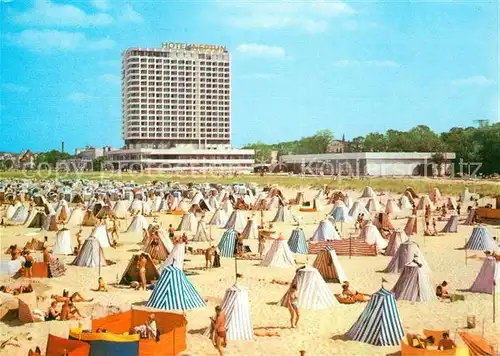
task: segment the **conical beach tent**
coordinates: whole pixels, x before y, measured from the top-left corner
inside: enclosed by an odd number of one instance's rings
[[[395,230],[393,231],[392,231],[389,237],[389,241],[384,254],[387,256],[394,256],[399,248],[400,245],[405,242],[409,239],[405,232],[402,230]]]
[[[437,299],[429,275],[428,271],[419,264],[415,262],[411,262],[405,265],[397,281],[392,290],[397,300],[402,300],[418,302],[435,302]]]
[[[297,285],[297,290],[296,294],[298,299],[298,305],[299,309],[303,309],[318,310],[336,306],[340,304],[333,294],[316,268],[312,267],[304,267],[297,270],[295,276],[290,285]],[[284,307],[288,307],[287,302],[289,291],[287,291],[280,301],[280,305]]]
[[[28,217],[29,215],[28,209],[22,205],[18,207],[12,216],[10,220],[15,223],[24,223]]]
[[[92,210],[87,210],[84,215],[81,225],[84,226],[94,226],[96,225],[98,221],[94,214]]]
[[[295,228],[292,232],[290,237],[287,242],[290,249],[293,253],[304,254],[308,254],[307,242],[306,239],[304,231],[300,228]]]
[[[84,217],[84,211],[80,208],[74,208],[72,211],[70,216],[68,220],[65,225],[68,227],[72,228],[80,226],[82,224]]]
[[[458,229],[458,215],[451,215],[447,223],[443,228],[441,231],[441,232],[448,233],[457,233]]]
[[[124,285],[129,285],[133,281],[139,281],[140,279],[139,272],[137,266],[137,264],[142,254],[134,254],[132,257],[121,278],[119,284]],[[146,265],[146,283],[149,284],[154,280],[159,280],[159,274],[151,258],[147,253],[143,253],[147,260]]]
[[[190,310],[198,308],[205,307],[206,303],[185,275],[183,271],[174,265],[171,265],[166,267],[162,270],[160,278],[156,284],[151,295],[146,303],[146,307],[163,310]]]
[[[386,248],[388,243],[387,242],[381,235],[377,227],[370,222],[367,222],[363,228],[359,237],[360,239],[364,239],[367,244],[370,245],[376,245],[378,250],[382,250]]]
[[[410,217],[409,217],[405,226],[404,231],[405,232],[407,236],[411,236],[415,234],[417,234],[417,218],[416,216],[412,216]]]
[[[136,214],[133,219],[129,225],[126,231],[126,233],[137,232],[143,232],[143,230],[148,228],[149,224],[146,218],[142,215],[140,214]]]
[[[185,243],[176,243],[173,248],[168,257],[160,269],[161,272],[165,267],[172,265],[176,265],[179,269],[183,269],[183,265],[185,256]]]
[[[245,228],[246,224],[246,223],[245,219],[241,210],[235,209],[231,214],[224,228],[229,229],[227,228],[231,228],[237,231],[241,231]]]
[[[252,219],[247,219],[247,223],[244,229],[241,234],[244,239],[258,239],[259,235],[258,227],[256,222]]]
[[[56,235],[56,239],[54,247],[52,251],[53,254],[67,255],[71,255],[73,252],[71,245],[71,233],[68,229],[62,228],[64,229],[59,230],[57,234]]]
[[[225,257],[233,257],[235,253],[237,238],[237,232],[233,229],[229,228],[231,229],[228,229],[224,232],[218,245],[218,248],[220,252],[220,256]]]
[[[401,210],[393,199],[388,199],[386,205],[385,209],[385,213],[390,214],[395,214],[401,212]]]
[[[426,271],[430,271],[430,269],[421,250],[416,242],[409,240],[400,245],[396,253],[392,258],[385,270],[382,272],[389,273],[400,273],[404,268],[407,264],[415,260],[423,266]]]
[[[266,254],[260,265],[262,266],[282,268],[295,267],[295,261],[292,253],[288,245],[285,240],[281,239],[275,239]]]
[[[97,238],[90,236],[84,242],[78,254],[71,264],[76,266],[83,267],[87,267],[94,268],[100,266],[108,266],[102,249]]]
[[[335,204],[330,213],[330,215],[334,220],[334,221],[343,223],[352,220],[351,216],[349,214],[349,210],[345,204],[341,201],[340,200],[335,203]]]
[[[473,230],[466,244],[465,248],[469,250],[484,251],[488,251],[495,252],[498,248],[497,244],[485,226],[479,225],[473,228]]]
[[[369,212],[366,209],[359,201],[355,201],[351,207],[349,211],[349,216],[353,219],[357,219],[357,218],[359,214],[363,214],[364,216],[364,220],[371,220],[371,216]]]
[[[130,202],[126,200],[118,200],[113,208],[113,211],[116,217],[120,219],[124,219],[128,217],[128,208],[130,204]]]
[[[417,206],[417,210],[426,210],[424,209],[428,206],[430,206],[430,209],[433,210],[435,209],[434,205],[428,196],[425,195],[421,197]]]
[[[278,208],[278,209],[275,216],[272,221],[273,222],[275,223],[280,222],[286,222],[290,221],[290,214],[289,210],[286,206],[280,205]]]
[[[474,225],[476,214],[476,208],[472,208],[468,211],[467,216],[463,224],[466,225],[470,226]]]
[[[28,221],[27,226],[29,228],[42,228],[44,224],[46,217],[45,213],[41,212],[42,211],[37,211],[35,215],[31,218],[31,221]]]
[[[500,292],[500,260],[490,256],[485,259],[481,268],[474,282],[468,291],[474,292],[481,293],[493,294],[494,289],[497,294]]]
[[[249,340],[253,340],[253,329],[251,320],[249,299],[248,294],[248,289],[240,285],[234,285],[226,290],[224,297],[221,303],[221,308],[226,317],[227,340],[234,341]]]
[[[399,205],[401,210],[410,209],[413,207],[411,202],[407,196],[403,194],[399,200]]]
[[[99,242],[102,248],[110,247],[112,243],[112,241],[111,237],[108,232],[105,225],[99,225],[94,228],[90,235],[98,239]]]
[[[58,231],[57,221],[56,216],[55,214],[50,214],[45,217],[45,220],[43,225],[42,228],[47,231]]]
[[[380,204],[376,199],[372,198],[370,198],[366,204],[365,207],[368,212],[377,212],[381,210],[381,208]]]
[[[220,208],[218,209],[217,209],[209,222],[209,225],[211,225],[219,227],[224,227],[226,224],[228,219],[226,214],[224,210]]]
[[[363,191],[362,194],[361,198],[375,198],[376,196],[375,192],[373,190],[370,186],[366,186]]]
[[[376,293],[372,295],[366,307],[358,319],[346,334],[354,341],[362,342],[378,346],[399,346],[404,336],[404,332],[402,324],[394,295],[390,292],[383,288]]]
[[[198,223],[196,218],[194,214],[189,212],[186,212],[182,217],[181,221],[178,227],[177,226],[177,231],[181,231],[189,233],[196,233],[196,231]]]
[[[153,260],[158,261],[164,261],[168,258],[169,253],[162,239],[158,237],[158,239],[150,238],[147,245],[144,248],[144,252],[148,254]]]
[[[338,233],[332,223],[327,219],[321,221],[320,222],[311,239],[313,241],[324,241],[341,240],[341,239]]]
[[[334,249],[330,247],[326,247],[325,249],[319,252],[314,262],[313,267],[317,269],[322,276],[326,281],[331,281],[337,283],[342,283],[348,280],[341,265],[336,254]]]
[[[210,239],[206,226],[206,224],[203,218],[198,222],[196,234],[194,236],[192,240],[195,241],[207,241]]]

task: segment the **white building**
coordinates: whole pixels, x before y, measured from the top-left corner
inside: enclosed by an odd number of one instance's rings
[[[362,152],[360,153],[339,153],[317,154],[293,155],[285,155],[281,156],[280,167],[274,167],[274,171],[291,171],[296,173],[338,175],[355,176],[406,176],[425,175],[429,176],[438,175],[450,175],[452,172],[452,162],[455,158],[455,153],[443,153],[444,159],[440,165],[434,163],[433,159],[434,153],[424,152]]]
[[[231,83],[230,78],[231,66],[230,55],[225,46],[204,45],[177,43],[163,43],[161,48],[129,48],[122,55],[122,137],[126,143],[124,149],[106,154],[106,160],[112,163],[116,169],[128,168],[132,166],[143,169],[160,170],[182,170],[192,164],[195,170],[217,169],[238,170],[251,170],[254,162],[254,150],[239,150],[231,148]]]

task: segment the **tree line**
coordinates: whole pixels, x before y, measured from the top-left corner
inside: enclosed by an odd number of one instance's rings
[[[370,133],[365,136],[358,136],[345,143],[344,152],[432,152],[438,162],[443,153],[450,152],[456,153],[455,166],[455,172],[463,171],[459,164],[482,164],[479,173],[485,175],[500,174],[500,123],[491,124],[482,121],[480,127],[453,127],[447,132],[437,133],[424,125],[419,125],[408,131],[389,130],[384,133]],[[311,136],[304,137],[298,140],[268,144],[258,141],[243,147],[256,150],[256,163],[270,163],[272,151],[277,151],[278,156],[288,154],[316,154],[327,153],[329,145],[334,140],[334,134],[329,130],[322,130]]]

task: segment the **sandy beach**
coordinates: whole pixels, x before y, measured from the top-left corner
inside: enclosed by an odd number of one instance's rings
[[[277,304],[289,287],[270,283],[274,279],[291,281],[295,273],[295,268],[284,269],[261,267],[258,261],[239,260],[237,265],[238,273],[244,275],[237,282],[249,288],[252,324],[254,328],[274,328],[279,331],[280,337],[255,337],[254,341],[242,342],[229,342],[226,351],[227,355],[298,355],[300,350],[306,350],[307,355],[384,355],[398,351],[400,347],[377,347],[348,340],[343,336],[365,308],[366,304],[345,305],[318,311],[302,310],[298,329],[289,329],[289,311]],[[68,266],[65,276],[48,279],[34,279],[32,283],[37,294],[46,298],[39,301],[39,309],[46,310],[52,294],[61,294],[64,288],[95,300],[90,303],[79,303],[78,307],[84,315],[102,315],[107,308],[115,307],[126,310],[132,305],[142,305],[152,292],[113,287],[128,264],[132,253],[140,250],[141,233],[126,233],[120,232],[120,247],[104,249],[106,258],[117,263],[101,269],[101,274],[111,287],[109,293],[97,293],[90,290],[97,287],[98,269]],[[492,295],[461,292],[465,295],[465,301],[429,303],[397,302],[404,328],[420,332],[424,329],[450,329],[451,337],[459,344],[463,344],[456,332],[466,327],[467,316],[475,316],[478,324],[472,333],[482,334],[495,348],[500,342],[500,311],[495,325],[492,319]],[[482,264],[484,253],[469,251],[467,261],[462,247],[474,227],[460,224],[457,233],[450,233],[439,236],[424,237],[422,227],[412,239],[418,243],[431,269],[431,278],[434,286],[446,279],[450,291],[459,291],[470,287]],[[218,355],[209,339],[202,334],[216,305],[221,301],[226,289],[235,283],[235,259],[221,258],[222,267],[206,271],[201,268],[205,263],[204,256],[187,254],[184,269],[194,274],[188,277],[203,298],[208,298],[208,307],[187,312],[188,327],[186,355]],[[0,323],[0,342],[19,334],[19,346],[9,345],[0,351],[1,355],[26,355],[29,349],[38,345],[44,350],[48,333],[67,338],[70,326],[77,323],[57,321],[25,324],[15,322]],[[385,268],[392,257],[380,255],[375,257],[358,257],[338,256],[353,289],[367,293],[373,293],[380,289],[382,276],[388,281],[384,287],[391,289],[399,275],[376,272]],[[42,231],[34,236],[26,235],[39,231],[19,226],[10,226],[0,230],[2,262],[10,258],[2,253],[13,243],[22,246],[33,237],[41,239],[47,235],[52,246],[57,233]],[[318,213],[300,213],[297,206],[292,207],[292,215],[303,216],[303,226],[307,238],[311,237],[319,222],[331,209],[332,205],[327,205]],[[171,224],[176,228],[182,216],[156,214],[164,230]],[[276,223],[273,228],[287,239],[295,227],[289,223]],[[315,255],[295,255],[298,267],[304,264],[312,265]],[[391,220],[396,228],[404,228],[408,211]],[[15,280],[2,275],[0,283],[9,285],[25,283],[26,279]],[[342,237],[354,234],[353,222],[342,225]],[[211,227],[211,234],[217,244],[224,230]],[[286,199],[295,198],[297,190],[281,189]],[[306,200],[311,200],[317,191],[302,188]],[[493,236],[500,236],[500,227],[486,225]],[[335,293],[340,293],[342,285],[328,283],[328,287]],[[268,211],[263,214],[266,223],[274,217],[276,211]],[[207,242],[191,242],[192,248],[207,248]],[[246,240],[253,252],[257,252],[257,240]],[[121,220],[120,230],[124,231],[132,219]],[[58,256],[67,265],[73,260],[73,256]],[[384,204],[388,198],[400,197],[393,194],[386,194],[380,197]],[[360,198],[361,192],[348,192],[354,201]],[[89,237],[92,227],[84,227],[83,238]],[[437,225],[438,232],[447,223],[438,220]],[[79,230],[71,229],[73,235]],[[244,212],[249,217],[253,212]],[[260,224],[260,213],[256,217]],[[423,217],[417,222],[422,225]],[[154,217],[147,217],[151,223]],[[73,247],[77,240],[73,237]],[[40,258],[40,252],[34,256]]]

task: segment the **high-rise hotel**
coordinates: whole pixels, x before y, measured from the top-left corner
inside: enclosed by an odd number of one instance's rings
[[[231,64],[230,55],[225,46],[173,43],[163,43],[161,48],[131,48],[122,53],[122,137],[126,145],[121,150],[109,152],[106,156],[107,161],[113,163],[116,169],[127,167],[138,169],[177,171],[186,170],[210,170],[251,171],[254,163],[254,150],[231,149]]]

